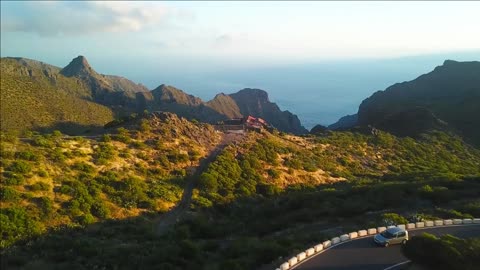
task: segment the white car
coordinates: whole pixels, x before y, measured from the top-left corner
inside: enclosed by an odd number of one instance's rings
[[[408,231],[405,230],[397,227],[393,227],[386,230],[381,233],[377,234],[374,238],[374,242],[379,245],[386,247],[393,244],[404,244],[409,240]]]

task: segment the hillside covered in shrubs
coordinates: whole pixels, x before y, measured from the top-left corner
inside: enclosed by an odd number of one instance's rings
[[[59,269],[75,268],[80,269],[105,268],[125,269],[138,268],[181,269],[255,269],[267,264],[281,261],[282,257],[340,232],[381,224],[388,224],[425,219],[480,216],[480,152],[462,141],[459,137],[443,132],[430,132],[416,139],[395,136],[381,131],[371,134],[352,132],[329,132],[301,137],[277,132],[249,132],[240,140],[233,141],[226,145],[213,160],[192,178],[202,160],[218,149],[225,135],[209,125],[188,121],[169,113],[152,113],[121,121],[106,130],[106,135],[94,137],[67,137],[58,132],[47,134],[30,133],[26,139],[2,135],[1,151],[2,155],[1,212],[0,216],[2,265],[9,268],[50,269],[55,265]],[[164,236],[156,233],[157,222],[180,201],[187,183],[195,180],[191,204],[186,214]]]

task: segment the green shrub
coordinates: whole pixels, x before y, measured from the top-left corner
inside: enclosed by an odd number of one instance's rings
[[[104,134],[103,136],[102,134],[101,141],[104,142],[111,142],[111,140],[112,140],[110,135],[108,134]]]
[[[308,162],[303,164],[303,169],[306,171],[310,172],[314,172],[318,170],[318,169],[315,164],[311,163],[312,162]]]
[[[4,248],[12,244],[18,240],[27,238],[39,234],[42,230],[41,224],[34,220],[34,218],[29,215],[24,208],[16,207],[10,208],[4,208],[0,213],[0,229],[2,236],[0,243],[0,248]]]
[[[37,161],[39,160],[39,156],[36,154],[30,151],[24,151],[20,152],[16,152],[15,154],[15,158],[30,161]]]
[[[40,197],[38,200],[38,205],[40,209],[41,209],[44,216],[45,217],[47,217],[51,215],[54,211],[53,202],[50,198],[46,197]]]
[[[29,189],[33,191],[46,191],[50,190],[50,185],[48,183],[42,182],[37,182],[29,186]]]
[[[130,134],[128,130],[122,127],[117,129],[117,135],[115,135],[114,134],[113,139],[127,144],[131,142],[131,139]]]
[[[95,222],[95,217],[89,213],[86,214],[77,216],[75,219],[78,223],[85,226],[91,224]]]
[[[208,208],[213,206],[213,205],[212,201],[204,197],[198,196],[200,197],[195,198],[193,202],[196,207],[203,208]]]
[[[99,218],[105,219],[105,218],[109,217],[110,213],[109,209],[107,207],[104,203],[100,201],[97,201],[93,203],[91,207],[91,213],[95,216]]]
[[[23,184],[25,180],[23,176],[9,171],[4,171],[3,174],[2,184],[7,185],[19,185]]]
[[[171,172],[172,176],[177,177],[184,177],[188,174],[187,173],[185,169],[176,169]]]
[[[54,143],[50,140],[43,136],[35,136],[33,140],[33,145],[48,148],[52,148],[54,145]]]
[[[266,196],[272,196],[277,194],[280,192],[280,188],[274,185],[270,184],[263,183],[259,183],[256,187],[256,192],[259,194]]]
[[[133,208],[137,207],[140,202],[148,200],[148,197],[146,193],[147,189],[147,186],[144,181],[136,177],[127,177],[126,179],[113,183],[116,192],[110,195],[113,201],[121,206],[125,208]]]
[[[94,159],[96,164],[100,164],[101,165],[106,163],[106,161],[113,159],[115,155],[115,151],[114,147],[110,144],[106,143],[100,143],[94,150],[92,156]]]
[[[189,150],[188,153],[189,156],[191,161],[193,161],[198,160],[201,156],[200,152],[197,151],[192,149],[193,150]]]
[[[121,152],[117,155],[119,155],[119,157],[123,158],[127,158],[131,157],[131,155],[128,149],[125,149],[125,150]]]
[[[477,269],[480,262],[480,238],[462,239],[449,235],[444,235],[438,238],[430,234],[425,233],[420,236],[415,236],[411,238],[403,248],[402,251],[406,257],[415,263],[425,267],[428,269],[451,270],[472,270]]]
[[[8,202],[17,202],[21,199],[19,191],[18,193],[15,189],[8,187],[0,187],[0,197],[1,201]]]
[[[7,159],[13,159],[15,157],[15,153],[13,151],[7,150],[3,147],[3,144],[2,147],[0,149],[0,156],[2,160]]]
[[[72,167],[73,169],[78,170],[84,172],[88,174],[91,174],[95,172],[95,168],[92,166],[84,162],[77,162],[72,165]]]
[[[27,162],[20,160],[16,161],[15,161],[6,169],[8,170],[17,173],[25,174],[30,172],[32,168],[30,164]]]
[[[38,176],[43,177],[47,177],[48,175],[48,173],[44,170],[40,170],[37,172]]]
[[[130,146],[134,147],[132,148],[142,149],[146,149],[147,147],[147,146],[144,142],[138,141],[132,141],[130,144]]]
[[[149,159],[148,154],[147,156],[145,152],[139,152],[135,155],[140,159],[144,160],[148,160]]]
[[[57,147],[51,152],[49,156],[52,161],[63,163],[67,158],[65,154],[66,153],[62,151],[62,149]]]
[[[212,175],[208,173],[202,173],[200,177],[199,182],[198,184],[200,189],[208,193],[216,193],[218,190],[218,183],[216,178]]]
[[[143,132],[149,132],[151,131],[151,127],[149,121],[145,119],[142,119],[140,122],[139,130]]]
[[[267,171],[268,175],[274,179],[278,179],[281,173],[281,172],[277,170],[272,168],[273,169],[270,169]]]
[[[384,213],[386,214],[382,214],[381,218],[383,224],[388,226],[390,225],[394,225],[405,224],[409,223],[407,219],[400,215],[395,213]]]
[[[182,153],[181,154],[179,150],[171,150],[167,155],[168,160],[173,163],[181,163],[189,161],[189,159],[188,155]]]
[[[286,158],[284,161],[284,165],[289,168],[296,169],[302,169],[302,165],[300,161],[294,158]]]

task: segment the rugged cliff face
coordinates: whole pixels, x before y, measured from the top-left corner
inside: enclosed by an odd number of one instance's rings
[[[377,126],[398,134],[401,128],[387,122],[394,120],[402,122],[402,128],[406,123],[414,121],[416,126],[424,122],[427,127],[438,127],[437,119],[448,124],[451,128],[455,129],[469,141],[480,146],[480,62],[476,61],[468,62],[459,62],[448,60],[443,65],[435,68],[432,72],[423,75],[412,81],[395,84],[383,91],[379,91],[363,101],[359,107],[358,118],[359,124]],[[426,130],[418,126],[413,130]],[[415,121],[416,115],[423,121]]]

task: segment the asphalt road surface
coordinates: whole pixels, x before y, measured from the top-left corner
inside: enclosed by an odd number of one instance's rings
[[[393,245],[386,248],[377,246],[373,242],[373,236],[355,240],[336,246],[305,261],[295,268],[297,270],[382,270],[389,267],[408,260],[407,258],[402,255],[400,245]],[[480,237],[480,224],[474,225],[457,226],[445,227],[432,227],[424,229],[409,230],[409,237],[422,234],[424,232],[436,235],[450,234],[461,238],[472,237]]]

